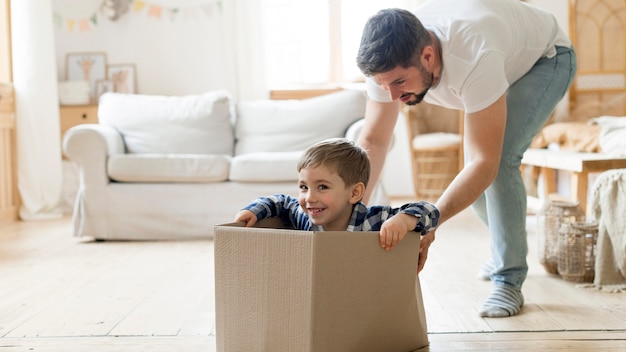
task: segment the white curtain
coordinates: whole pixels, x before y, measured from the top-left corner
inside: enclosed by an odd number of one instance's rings
[[[13,74],[16,102],[17,157],[18,169],[18,188],[22,203],[19,213],[22,220],[35,220],[61,216],[62,214],[57,208],[62,189],[62,172],[60,128],[56,67],[52,11],[50,0],[11,0],[11,18]]]
[[[230,46],[230,50],[227,54],[236,65],[237,85],[236,99],[240,101],[262,99],[269,98],[269,90],[266,86],[263,47],[260,0],[238,0],[236,1],[223,1],[224,17],[224,22],[228,27],[225,32],[229,42],[235,44]]]

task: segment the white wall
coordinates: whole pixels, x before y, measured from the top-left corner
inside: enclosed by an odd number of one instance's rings
[[[132,3],[128,12],[115,21],[108,20],[98,9],[103,0],[52,0],[55,25],[56,54],[59,80],[64,80],[66,76],[65,57],[68,52],[106,52],[108,64],[135,64],[137,72],[137,92],[147,94],[181,95],[201,93],[211,89],[224,88],[234,93],[237,89],[234,54],[235,49],[221,10],[215,2],[192,0],[169,1],[163,0],[149,0],[144,8],[136,12]],[[79,24],[87,18],[88,29],[82,29]],[[73,29],[68,28],[68,21],[76,21]],[[161,8],[161,16],[157,16],[157,8]],[[96,24],[92,23],[92,18],[96,20]],[[179,10],[174,15],[174,9]]]
[[[413,183],[413,179],[407,127],[404,115],[400,114],[394,130],[394,143],[388,154],[385,164],[382,177],[383,186],[389,197],[413,197],[415,194]]]
[[[568,33],[569,31],[568,0],[526,0],[525,2],[544,9],[554,14],[556,18],[562,29]]]

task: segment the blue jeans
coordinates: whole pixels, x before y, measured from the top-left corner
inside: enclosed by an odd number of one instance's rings
[[[522,77],[511,85],[507,92],[507,121],[501,161],[497,175],[494,181],[474,203],[472,207],[479,217],[488,226],[491,238],[491,251],[495,270],[490,277],[495,285],[507,285],[520,289],[527,275],[528,267],[526,260],[528,249],[526,234],[526,218],[527,196],[520,169],[523,153],[527,150],[534,137],[541,129],[559,102],[563,98],[572,82],[576,71],[576,56],[573,48],[557,47],[557,55],[551,58],[542,58]]]

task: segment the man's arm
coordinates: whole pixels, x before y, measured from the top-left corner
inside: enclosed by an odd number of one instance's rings
[[[485,109],[475,113],[466,114],[464,126],[464,147],[468,156],[463,168],[444,192],[437,202],[436,205],[440,212],[439,225],[443,223],[473,203],[493,181],[497,174],[501,159],[506,123],[506,96],[502,95],[496,102]],[[435,238],[435,231],[431,231],[420,240],[420,253],[418,261],[418,273],[423,269],[428,256],[428,250]]]
[[[362,201],[367,204],[374,188],[380,176],[392,137],[399,112],[399,102],[397,101],[386,103],[377,102],[369,99],[366,106],[365,119],[365,124],[358,138],[357,144],[361,146],[367,152],[371,165],[371,171],[369,183]]]
[[[475,113],[466,114],[464,128],[464,146],[467,157],[464,167],[442,194],[436,205],[440,212],[440,225],[469,206],[480,196],[496,177],[501,159],[506,123],[506,96],[502,95],[498,100],[488,107]]]

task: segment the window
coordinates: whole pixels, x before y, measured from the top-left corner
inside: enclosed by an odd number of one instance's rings
[[[426,0],[261,0],[263,12],[263,30],[267,79],[270,89],[282,89],[294,86],[338,86],[344,83],[363,81],[363,77],[356,65],[355,60],[363,27],[368,18],[383,8],[396,7],[412,9]]]

